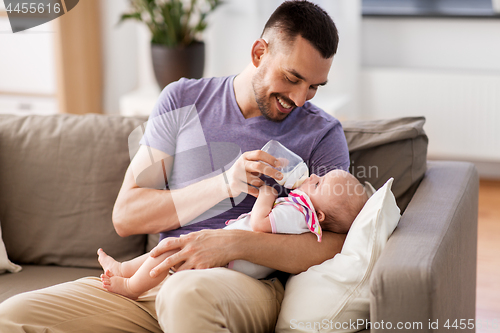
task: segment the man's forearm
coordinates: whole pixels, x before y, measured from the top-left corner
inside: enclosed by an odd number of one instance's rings
[[[318,242],[316,236],[311,233],[306,233],[297,235],[281,234],[257,233],[242,231],[246,233],[241,237],[240,242],[234,244],[233,249],[236,259],[241,259],[282,271],[295,274],[305,271],[310,267],[321,263],[328,259],[332,258],[341,251],[346,235],[337,234],[325,231],[323,234],[322,242]]]
[[[135,234],[158,233],[163,231],[174,230],[184,225],[229,196],[226,184],[222,176],[223,175],[219,175],[188,186],[182,189],[172,191],[133,187],[126,191],[121,191],[117,199],[113,212],[113,222],[119,235],[124,236]]]

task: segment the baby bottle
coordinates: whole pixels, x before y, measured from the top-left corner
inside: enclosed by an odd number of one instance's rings
[[[279,142],[272,139],[271,141],[267,142],[261,150],[266,152],[278,159],[280,162],[280,166],[278,169],[283,175],[283,179],[277,181],[277,183],[289,189],[294,189],[300,186],[309,176],[309,171],[307,166],[300,156],[299,156],[288,149]]]

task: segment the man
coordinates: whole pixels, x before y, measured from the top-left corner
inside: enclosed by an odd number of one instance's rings
[[[259,150],[269,139],[276,139],[301,156],[308,164],[312,172],[322,175],[334,168],[348,169],[349,161],[347,146],[340,123],[308,102],[326,82],[338,41],[337,31],[330,17],[319,7],[306,1],[290,1],[282,4],[269,19],[261,37],[252,46],[250,64],[237,76],[196,80],[181,80],[165,88],[151,117],[139,150],[128,169],[113,212],[113,223],[120,236],[162,232],[162,240],[152,252],[153,257],[173,249],[180,250],[154,269],[152,275],[174,268],[177,272],[167,278],[158,293],[151,298],[136,302],[104,291],[99,280],[89,278],[14,297],[0,308],[0,326],[11,332],[35,331],[47,328],[49,332],[85,331],[100,332],[121,331],[144,332],[272,332],[279,312],[284,290],[279,279],[257,280],[224,267],[232,260],[241,259],[289,273],[299,273],[334,256],[341,249],[345,236],[325,232],[321,244],[313,234],[292,235],[257,233],[239,230],[221,230],[226,220],[250,211],[260,186],[273,180],[260,175],[278,179],[282,176],[277,170],[268,166],[280,164],[273,156]],[[243,153],[230,164],[231,154],[222,154],[224,162],[218,161],[217,142],[239,147]],[[213,174],[195,175],[207,160],[201,156],[210,156]]]

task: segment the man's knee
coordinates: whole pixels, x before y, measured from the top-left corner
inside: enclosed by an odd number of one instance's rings
[[[277,297],[277,291],[273,284],[256,280],[239,272],[223,268],[213,268],[215,269],[184,271],[176,273],[167,279],[160,290],[156,300],[156,310],[160,325],[165,332],[273,332],[282,296]]]
[[[166,280],[157,297],[157,310],[160,304],[162,306],[160,307],[169,311],[179,309],[179,306],[184,305],[195,304],[199,306],[204,304],[212,304],[215,302],[212,285],[215,281],[209,276],[201,273],[204,271],[181,271],[171,276]]]
[[[0,326],[7,332],[25,332],[24,327],[26,328],[34,325],[31,321],[36,317],[37,310],[42,304],[38,303],[35,299],[28,297],[28,292],[11,297],[0,304]]]
[[[156,310],[160,327],[166,332],[218,332],[222,328],[227,327],[227,319],[223,312],[223,307],[220,306],[220,293],[217,288],[221,284],[221,280],[209,270],[193,270],[178,272],[169,277],[165,282],[159,292],[156,299]]]

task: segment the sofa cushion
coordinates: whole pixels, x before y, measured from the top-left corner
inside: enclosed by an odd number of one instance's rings
[[[14,274],[7,273],[0,276],[0,303],[10,297],[20,293],[48,287],[57,284],[75,280],[83,277],[92,276],[98,277],[102,273],[102,269],[88,268],[65,267],[33,265],[24,265],[21,272]]]
[[[400,209],[404,211],[416,190],[426,170],[427,149],[428,139],[423,129],[425,117],[408,117],[386,120],[346,121],[342,123],[346,137],[350,154],[351,163],[349,171],[361,182],[368,181],[378,190],[389,178],[394,177],[394,183],[392,189]]]
[[[22,264],[53,264],[65,266],[99,267],[96,252],[99,247],[104,247],[119,260],[128,259],[144,253],[146,237],[142,235],[120,238],[112,226],[112,209],[129,163],[128,136],[143,121],[138,119],[89,114],[85,115],[24,116],[0,115],[0,218],[4,241],[10,260]]]

